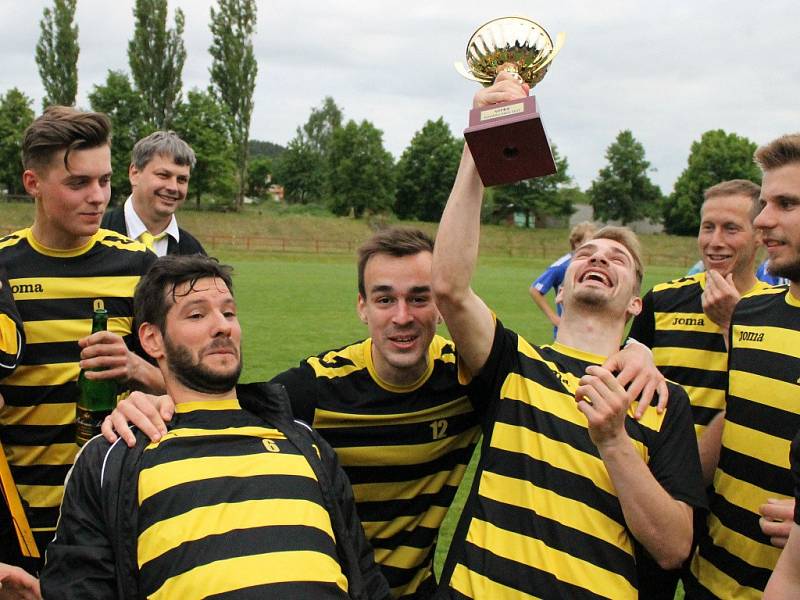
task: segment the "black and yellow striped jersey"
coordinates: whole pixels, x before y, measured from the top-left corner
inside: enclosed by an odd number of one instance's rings
[[[352,484],[358,512],[375,553],[375,557],[397,598],[413,594],[421,584],[432,585],[431,568],[439,528],[461,480],[480,434],[479,415],[467,395],[467,389],[458,383],[455,352],[452,343],[436,335],[429,349],[428,368],[418,381],[406,387],[393,386],[379,379],[372,360],[370,339],[309,358],[298,367],[280,374],[273,379],[287,388],[295,415],[310,422],[334,449]]]
[[[758,508],[770,498],[792,498],[794,494],[789,464],[790,443],[800,427],[800,301],[785,287],[775,287],[763,290],[740,301],[733,315],[730,344],[728,393],[719,464],[714,477],[714,493],[711,499],[707,534],[702,537],[691,567],[694,580],[686,582],[692,598],[760,598],[780,552],[760,530]]]
[[[575,390],[588,365],[602,364],[604,358],[558,344],[537,348],[498,323],[492,350],[474,385],[498,401],[494,418],[484,433],[480,460],[471,491],[458,526],[442,574],[441,589],[447,598],[504,599],[531,598],[612,599],[639,598],[635,540],[627,527],[614,485],[589,435],[586,418],[575,405]],[[696,508],[706,505],[688,399],[678,386],[670,385],[670,407],[660,415],[650,409],[639,422],[632,418],[635,402],[624,424],[634,446],[656,479],[671,496]]]
[[[28,502],[31,526],[40,545],[52,537],[63,492],[63,481],[76,455],[75,426],[79,348],[77,340],[90,334],[94,300],[101,299],[109,314],[108,329],[121,335],[132,345],[132,299],[135,286],[155,258],[142,244],[110,231],[100,229],[85,246],[65,252],[42,247],[34,238],[30,229],[23,229],[0,239],[0,265],[6,269],[16,305],[23,320],[26,343],[25,351],[17,369],[0,383],[0,392],[5,400],[5,407],[0,410],[0,434],[11,469],[21,495]]]
[[[681,385],[688,394],[691,403],[696,432],[698,439],[707,425],[724,407],[727,384],[727,352],[722,331],[717,324],[704,314],[701,297],[705,286],[707,273],[703,272],[657,285],[644,296],[641,313],[635,317],[630,332],[631,337],[651,348],[655,364],[667,378]],[[765,289],[769,285],[759,281],[748,294]]]
[[[24,344],[24,331],[21,318],[15,304],[10,285],[4,268],[0,264],[0,381],[15,369],[21,355]]]
[[[141,458],[138,482],[138,531],[137,556],[141,594],[153,599],[224,597],[251,598],[347,598],[348,582],[339,564],[332,525],[316,475],[304,455],[276,429],[265,426],[264,421],[239,407],[238,400],[179,403],[170,430],[160,441],[147,446]]]

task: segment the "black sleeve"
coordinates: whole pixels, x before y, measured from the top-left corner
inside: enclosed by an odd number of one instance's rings
[[[14,371],[18,364],[23,350],[25,341],[23,324],[12,294],[11,287],[4,267],[0,266],[0,380]]]
[[[299,366],[285,371],[273,377],[269,382],[281,384],[288,393],[294,417],[312,425],[317,404],[318,395],[316,374],[306,359],[305,359]]]
[[[352,545],[366,592],[366,597],[372,600],[391,600],[390,586],[375,561],[373,550],[365,535],[361,521],[357,514],[355,502],[350,482],[340,465],[337,456],[331,447],[319,435],[314,433],[323,460],[329,471],[334,490],[334,497],[338,503],[347,533],[347,537]]]
[[[655,325],[653,295],[652,289],[642,299],[642,310],[634,319],[629,332],[629,337],[634,339],[650,348],[653,347],[655,332]]]
[[[707,506],[707,498],[703,481],[698,449],[689,400],[683,388],[675,384],[669,383],[669,404],[667,408],[661,430],[654,434],[653,441],[649,446],[649,458],[648,465],[655,478],[674,499],[685,502],[696,509],[705,510]]]
[[[795,503],[794,521],[800,526],[800,430],[794,439],[791,445],[790,458],[791,471],[794,483]]]
[[[98,599],[116,598],[117,591],[114,554],[102,508],[100,481],[101,470],[108,443],[99,436],[87,443],[79,454],[65,482],[65,490],[55,537],[46,550],[45,565],[41,575],[41,588],[43,597],[49,600]]]

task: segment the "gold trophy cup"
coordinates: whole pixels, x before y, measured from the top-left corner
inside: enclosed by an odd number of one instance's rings
[[[538,111],[535,97],[531,96],[523,99],[470,110],[469,127],[463,132],[485,187],[513,182],[553,174],[557,170],[547,137]],[[490,86],[501,71],[513,71],[532,88],[542,80],[551,62],[564,44],[565,35],[559,32],[555,44],[550,36],[538,23],[523,17],[505,17],[489,21],[476,30],[468,42],[466,52],[466,67],[460,62],[455,63],[456,69],[465,77],[486,86]]]

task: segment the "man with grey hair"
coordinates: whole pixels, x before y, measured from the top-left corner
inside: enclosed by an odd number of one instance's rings
[[[206,254],[200,242],[184,229],[178,227],[174,213],[186,198],[191,170],[197,161],[192,148],[173,131],[157,131],[137,142],[133,149],[129,171],[132,193],[122,206],[106,213],[101,226],[141,241],[158,256],[169,254]]]

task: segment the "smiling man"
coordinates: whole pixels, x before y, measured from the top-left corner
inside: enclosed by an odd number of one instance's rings
[[[793,522],[794,497],[789,460],[791,440],[800,428],[800,406],[797,401],[800,369],[800,278],[800,133],[781,137],[758,149],[754,156],[763,173],[760,198],[761,210],[754,221],[768,254],[770,274],[788,278],[790,286],[770,287],[741,299],[731,318],[728,362],[729,374],[721,442],[717,447],[718,463],[713,473],[714,492],[711,498],[707,532],[702,538],[691,565],[691,578],[686,581],[686,597],[691,599],[732,598],[747,600],[760,598],[787,538]]]
[[[440,225],[434,252],[432,280],[436,301],[458,348],[460,378],[468,381],[491,402],[492,422],[486,422],[478,469],[442,573],[439,596],[443,598],[638,598],[642,587],[636,567],[640,545],[663,569],[680,565],[691,549],[693,507],[704,507],[705,500],[687,398],[680,388],[671,384],[670,403],[665,413],[647,412],[640,422],[633,418],[636,399],[601,364],[617,351],[628,319],[639,312],[642,269],[636,237],[626,228],[604,228],[575,251],[558,298],[564,306],[555,344],[538,348],[504,327],[470,285],[477,261],[483,186],[467,146]],[[497,83],[476,93],[475,107],[524,98],[529,90],[503,73]]]
[[[701,210],[701,222],[697,240],[705,271],[657,285],[644,296],[642,311],[633,321],[629,336],[653,349],[655,363],[668,379],[685,386],[691,402],[696,433],[701,445],[701,456],[710,474],[715,457],[707,456],[706,450],[718,443],[718,422],[711,432],[717,439],[706,445],[702,439],[705,430],[724,408],[727,383],[727,352],[726,341],[732,313],[741,296],[767,288],[768,284],[758,281],[754,273],[755,257],[759,242],[753,222],[759,210],[760,187],[749,180],[733,180],[720,183],[706,190]]]
[[[156,258],[140,244],[98,228],[110,196],[110,123],[106,115],[61,107],[50,107],[27,128],[22,141],[23,185],[35,201],[33,225],[0,238],[0,272],[5,268],[15,304],[22,319],[26,341],[24,353],[15,371],[0,382],[0,392],[6,403],[0,410],[0,438],[19,492],[29,509],[28,517],[41,556],[54,531],[66,475],[76,455],[75,428],[77,381],[80,369],[105,368],[105,372],[89,374],[91,378],[112,378],[128,385],[140,385],[148,389],[163,389],[163,380],[155,368],[130,350],[136,347],[131,335],[134,286]],[[90,335],[93,305],[100,300],[109,314],[109,331]]]
[[[102,226],[142,242],[158,256],[169,254],[205,254],[205,250],[197,239],[185,230],[178,227],[175,213],[186,199],[191,171],[197,161],[192,148],[173,131],[157,131],[137,142],[133,149],[129,175],[132,193],[122,207],[110,211],[104,216]]]
[[[97,437],[84,446],[67,481],[56,537],[48,550],[42,581],[43,596],[50,599],[165,598],[195,599],[212,597],[282,599],[291,598],[378,600],[388,598],[388,586],[375,564],[355,510],[351,489],[329,445],[304,424],[293,420],[283,388],[269,384],[236,385],[242,368],[241,335],[229,268],[201,255],[165,257],[157,261],[136,289],[135,311],[141,345],[158,363],[177,411],[167,434],[152,444],[141,432],[134,451]]]

